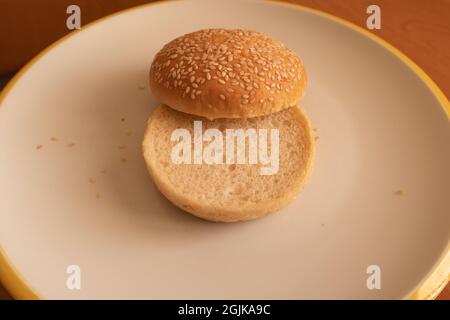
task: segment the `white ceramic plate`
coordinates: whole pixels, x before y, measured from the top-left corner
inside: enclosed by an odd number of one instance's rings
[[[3,281],[16,297],[33,297],[33,292],[41,298],[190,298],[288,298],[403,298],[411,295],[443,258],[448,249],[450,231],[449,122],[443,106],[448,102],[430,80],[403,56],[387,45],[336,19],[304,9],[270,3],[240,1],[234,2],[185,1],[143,6],[102,20],[60,42],[31,63],[5,91],[0,107],[0,227]],[[153,55],[168,41],[187,32],[210,27],[249,28],[266,33],[284,42],[303,57],[309,76],[308,93],[302,104],[318,131],[317,154],[314,173],[304,192],[287,208],[266,218],[246,223],[218,224],[202,221],[178,210],[158,193],[147,173],[141,153],[141,141],[148,116],[158,104],[147,88],[147,74]],[[81,267],[81,291],[66,288],[67,269],[71,264]],[[369,290],[366,285],[370,264],[381,268],[381,290]]]

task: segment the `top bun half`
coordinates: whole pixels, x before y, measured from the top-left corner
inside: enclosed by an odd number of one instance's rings
[[[287,48],[284,44],[258,32],[246,30],[207,29],[187,34],[177,38],[167,44],[156,54],[150,69],[150,86],[154,95],[162,102],[175,110],[212,119],[219,118],[245,118],[261,116],[277,112],[297,104],[304,94],[306,87],[306,73],[300,57]]]

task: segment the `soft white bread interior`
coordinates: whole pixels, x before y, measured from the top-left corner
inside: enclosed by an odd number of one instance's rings
[[[311,172],[314,155],[314,141],[309,120],[302,110],[296,106],[266,116],[243,119],[223,119],[209,120],[196,116],[184,114],[163,105],[155,110],[149,120],[143,143],[143,151],[148,170],[159,190],[176,206],[200,218],[213,221],[230,222],[254,219],[278,210],[292,201],[302,188]],[[174,130],[183,128],[188,130],[193,138],[193,120],[201,120],[203,133],[208,128],[217,128],[226,136],[226,129],[279,129],[279,160],[278,171],[271,175],[261,175],[261,169],[265,164],[194,164],[175,164],[171,157],[172,148],[179,142],[170,140]],[[271,139],[268,139],[268,153],[272,151]],[[250,151],[248,143],[245,152],[247,158]],[[195,149],[192,138],[191,150]],[[207,147],[205,141],[202,148]]]

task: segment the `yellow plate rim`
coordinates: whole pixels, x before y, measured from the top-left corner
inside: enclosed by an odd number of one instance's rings
[[[290,8],[314,14],[334,21],[366,36],[379,44],[397,57],[418,75],[436,97],[446,113],[448,118],[450,118],[450,102],[435,82],[413,61],[398,49],[378,36],[359,26],[344,19],[322,11],[297,4],[287,3],[271,0],[265,0],[265,2],[274,5],[290,7]],[[417,300],[436,298],[450,280],[450,246],[448,243],[447,248],[433,268],[426,277],[407,298]],[[43,299],[22,277],[11,262],[1,245],[0,246],[0,282],[15,299],[26,300],[36,300]],[[95,25],[98,23],[124,13],[150,6],[157,5],[161,5],[169,1],[160,1],[162,2],[149,3],[129,8],[106,16],[91,22],[82,27],[82,29],[71,32],[54,42],[34,57],[10,80],[6,86],[0,93],[0,108],[3,101],[19,79],[37,62],[46,54],[60,44],[79,32]],[[177,0],[168,0],[172,2]]]

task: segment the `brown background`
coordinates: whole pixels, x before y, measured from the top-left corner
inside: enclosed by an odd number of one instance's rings
[[[413,60],[437,83],[447,97],[450,97],[450,0],[345,0],[283,0],[287,2],[300,4],[321,10],[343,18],[365,28],[367,16],[366,9],[370,4],[378,4],[381,9],[381,30],[372,31],[386,40],[408,55]],[[69,32],[66,27],[66,7],[72,4],[80,5],[82,25],[106,15],[129,7],[154,1],[150,0],[32,0],[0,0],[0,76],[8,77],[14,73],[31,58],[51,43]],[[447,286],[437,299],[450,300],[450,285]],[[7,299],[11,298],[0,284],[0,299]]]

